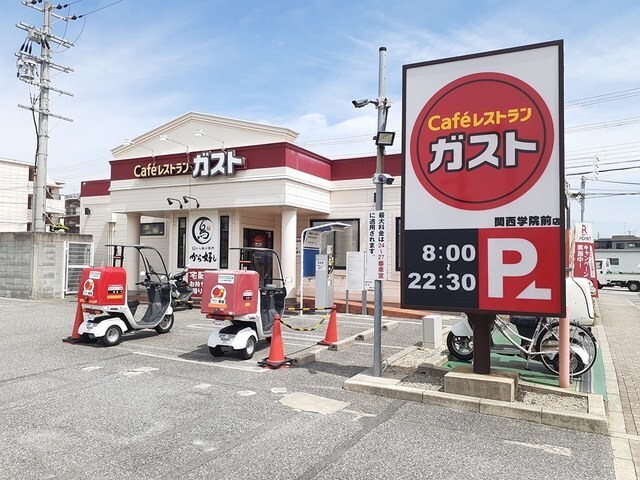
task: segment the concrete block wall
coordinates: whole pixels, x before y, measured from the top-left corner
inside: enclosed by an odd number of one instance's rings
[[[65,264],[64,241],[91,242],[93,238],[89,235],[69,234],[61,234],[45,232],[1,232],[0,237],[0,297],[28,299],[41,298],[62,298],[64,294],[64,272]]]

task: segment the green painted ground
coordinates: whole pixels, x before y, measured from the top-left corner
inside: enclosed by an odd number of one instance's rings
[[[519,356],[505,355],[493,352],[491,354],[491,368],[500,371],[509,371],[518,373],[521,380],[542,385],[559,387],[558,377],[545,368],[540,362],[533,360],[530,361],[527,368],[527,361]],[[598,353],[595,364],[593,365],[591,374],[592,388],[593,393],[601,394],[606,401],[605,378],[601,351],[598,348]],[[464,365],[469,366],[470,362],[451,360],[443,365],[443,368],[452,369],[458,366]],[[497,333],[494,337],[495,344],[508,344],[501,334]],[[572,379],[571,388],[576,389],[576,381]]]

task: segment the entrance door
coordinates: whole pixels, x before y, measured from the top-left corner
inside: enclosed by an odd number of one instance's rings
[[[254,256],[252,251],[242,251],[241,260],[250,261],[253,269],[259,273],[261,287],[266,283],[270,283],[270,279],[273,278],[273,258],[269,255],[264,255]],[[264,248],[273,249],[273,231],[269,231],[256,229],[249,229],[245,228],[243,231],[243,246],[247,247]]]

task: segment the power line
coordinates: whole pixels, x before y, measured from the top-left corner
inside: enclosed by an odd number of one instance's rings
[[[640,123],[640,117],[632,117],[628,118],[597,123],[581,125],[565,128],[565,134],[574,133],[598,129],[616,127],[628,125],[638,123]]]
[[[626,90],[593,96],[571,101],[565,102],[564,106],[565,110],[579,107],[586,106],[633,97],[640,95],[640,88],[635,88]]]
[[[623,171],[635,169],[640,168],[640,164],[636,166],[623,167],[617,168],[607,169],[603,169],[599,170],[599,173],[604,173],[618,171]],[[573,176],[578,176],[589,175],[595,173],[592,171],[584,171],[582,172],[566,173],[565,175],[566,177]]]
[[[595,179],[591,181],[594,181],[602,183],[624,184],[631,185],[640,185],[640,182],[632,182],[616,181],[604,180],[596,179]]]
[[[75,15],[69,18],[72,20],[74,20],[85,17],[92,14],[110,7],[115,5],[123,1],[124,0],[116,0],[116,1],[112,3],[94,10],[78,16]]]

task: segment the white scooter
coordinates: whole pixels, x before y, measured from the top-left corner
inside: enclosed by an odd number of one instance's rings
[[[263,248],[246,247],[237,249],[241,251],[240,268],[236,270],[205,271],[201,305],[201,312],[206,314],[207,318],[214,320],[214,329],[210,335],[207,343],[211,354],[216,357],[222,356],[227,351],[239,351],[242,359],[252,359],[258,341],[263,340],[270,341],[276,314],[282,317],[285,305],[286,289],[285,285],[290,279],[284,279],[279,258],[274,250]]]
[[[114,346],[121,342],[123,334],[130,331],[145,329],[155,329],[159,334],[167,333],[172,328],[174,321],[171,293],[171,287],[165,264],[159,252],[153,247],[138,245],[106,245],[113,248],[113,267],[84,268],[78,294],[78,301],[82,306],[83,322],[78,329],[78,334],[87,339],[99,339],[106,346]],[[140,275],[145,277],[142,281],[135,284],[145,286],[148,302],[144,316],[136,315],[140,305],[140,300],[128,300],[126,272],[123,266],[125,252],[139,255],[144,271]]]

